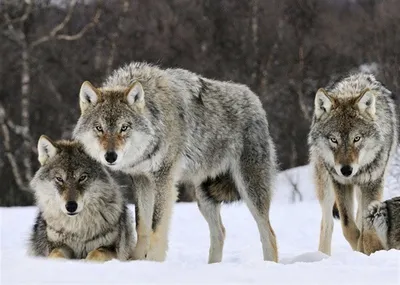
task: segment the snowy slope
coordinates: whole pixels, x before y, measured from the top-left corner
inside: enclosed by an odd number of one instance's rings
[[[198,210],[195,203],[176,205],[172,221],[170,237],[170,248],[166,262],[160,263],[141,261],[125,262],[113,261],[103,264],[93,264],[81,261],[58,261],[27,257],[25,253],[26,249],[26,242],[36,211],[34,207],[16,208],[0,208],[1,222],[1,258],[0,263],[1,284],[115,284],[148,284],[152,283],[165,284],[236,284],[240,283],[277,284],[400,284],[400,252],[395,250],[378,252],[369,257],[351,250],[341,233],[340,225],[336,221],[333,242],[333,255],[329,257],[317,252],[319,231],[320,209],[314,195],[308,167],[302,167],[292,171],[300,171],[299,188],[303,192],[304,202],[295,204],[289,204],[291,190],[290,185],[286,183],[282,174],[278,177],[277,189],[271,211],[271,221],[277,235],[280,257],[280,264],[262,261],[261,247],[255,222],[246,207],[241,204],[222,207],[222,216],[227,232],[223,263],[210,265],[206,264],[208,252],[209,236],[207,225]]]

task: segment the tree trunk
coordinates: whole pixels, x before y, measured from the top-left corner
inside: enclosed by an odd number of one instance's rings
[[[256,85],[257,77],[259,69],[258,61],[259,56],[258,43],[258,16],[259,4],[258,0],[252,0],[251,3],[251,28],[252,34],[253,52],[254,50],[253,57],[253,61],[254,59],[251,75],[253,85]]]
[[[30,105],[30,83],[31,79],[30,74],[30,59],[29,48],[26,42],[27,41],[23,41],[22,47],[21,62],[22,66],[21,71],[21,125],[26,135],[23,139],[23,150],[22,154],[25,173],[24,173],[26,181],[30,181],[32,178],[31,151],[31,147],[30,142],[27,138],[30,133],[30,111],[29,113]]]

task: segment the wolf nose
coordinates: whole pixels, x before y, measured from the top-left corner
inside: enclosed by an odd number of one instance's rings
[[[70,213],[74,213],[77,209],[78,206],[76,202],[74,201],[68,201],[65,206],[67,211]]]
[[[114,163],[117,159],[118,156],[116,152],[112,151],[107,151],[109,152],[106,152],[105,156],[105,160],[109,163]]]
[[[351,166],[350,165],[346,165],[344,166],[340,169],[342,174],[347,177],[351,175],[352,174],[352,170],[353,170]]]

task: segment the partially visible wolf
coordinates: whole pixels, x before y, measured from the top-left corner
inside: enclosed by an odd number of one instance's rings
[[[88,82],[84,82],[80,91],[81,116],[74,130],[74,138],[82,142],[91,156],[114,170],[120,170],[131,175],[137,194],[136,209],[138,240],[134,258],[162,261],[166,258],[168,229],[173,204],[176,199],[175,186],[177,182],[194,184],[199,207],[209,226],[211,239],[209,257],[209,263],[221,262],[225,233],[220,214],[221,202],[230,202],[242,198],[247,204],[258,225],[265,260],[278,261],[276,241],[269,217],[273,181],[276,173],[275,150],[269,131],[265,112],[258,97],[244,85],[211,80],[182,69],[163,69],[144,63],[132,63],[115,71],[100,88],[95,88]]]
[[[106,261],[114,258],[125,260],[132,258],[132,253],[135,246],[135,239],[131,215],[125,203],[119,188],[104,167],[86,154],[80,143],[72,141],[60,141],[54,142],[45,136],[41,136],[38,143],[38,154],[41,165],[30,184],[34,191],[37,205],[39,210],[30,240],[30,254],[37,256],[46,256],[56,258],[83,259],[98,261]]]
[[[369,205],[368,210],[366,217],[366,222],[370,229],[374,229],[376,232],[383,246],[387,250],[394,249],[400,250],[400,197],[396,197],[382,202],[374,201]]]
[[[332,207],[336,199],[342,225],[343,233],[353,249],[369,254],[382,248],[374,232],[365,228],[363,221],[363,214],[372,201],[381,199],[386,171],[391,157],[397,144],[397,118],[391,92],[375,79],[373,75],[360,73],[351,75],[340,80],[327,89],[319,89],[315,97],[314,115],[308,140],[310,149],[310,160],[315,172],[315,182],[318,196],[322,209],[322,217],[319,250],[327,254],[331,254],[331,242],[333,227]],[[354,189],[356,189],[358,203],[357,220],[354,219]]]

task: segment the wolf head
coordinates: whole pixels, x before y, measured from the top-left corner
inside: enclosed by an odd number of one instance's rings
[[[380,142],[383,138],[378,126],[375,121],[376,113],[376,95],[374,90],[365,89],[357,94],[347,94],[344,96],[334,91],[329,92],[323,89],[319,89],[315,97],[314,116],[309,139],[312,151],[317,149],[327,165],[334,169],[338,176],[347,179],[355,176],[361,167],[371,162],[379,151],[381,147]]]
[[[150,143],[154,135],[154,131],[151,123],[147,116],[148,111],[145,107],[144,91],[140,83],[136,82],[128,88],[115,88],[111,89],[103,88],[95,88],[87,81],[82,84],[80,91],[80,103],[81,115],[75,128],[73,134],[74,138],[82,142],[89,154],[98,161],[114,169],[120,169],[131,164],[141,156],[146,148]]]
[[[83,147],[80,143],[71,141],[60,141],[54,142],[46,136],[41,136],[38,142],[38,157],[41,167],[36,173],[30,184],[31,188],[34,190],[37,203],[42,212],[50,212],[59,213],[59,211],[69,216],[75,216],[83,211],[97,200],[102,199],[108,195],[103,193],[104,185],[109,185],[112,179],[102,165],[98,163],[85,153]]]

